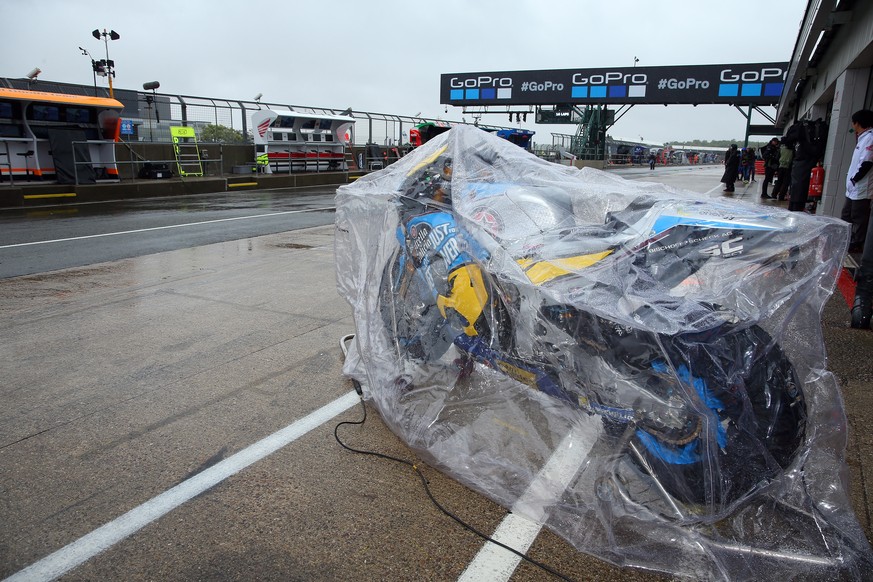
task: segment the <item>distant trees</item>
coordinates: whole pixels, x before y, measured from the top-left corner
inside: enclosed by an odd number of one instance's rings
[[[242,132],[233,129],[222,125],[209,124],[201,128],[199,141],[205,142],[240,143],[245,143],[246,140]]]

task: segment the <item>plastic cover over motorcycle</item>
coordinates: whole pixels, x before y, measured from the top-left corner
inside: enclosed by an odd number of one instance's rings
[[[872,569],[871,549],[851,509],[845,485],[846,420],[836,379],[827,369],[819,314],[835,286],[849,234],[843,221],[733,200],[708,198],[659,184],[631,181],[594,169],[577,169],[539,159],[517,146],[475,127],[461,126],[438,136],[395,163],[338,189],[336,223],[337,285],[353,309],[356,337],[343,371],[358,381],[385,423],[426,462],[518,514],[545,525],[578,549],[610,562],[699,579],[744,580],[841,577],[858,580]]]

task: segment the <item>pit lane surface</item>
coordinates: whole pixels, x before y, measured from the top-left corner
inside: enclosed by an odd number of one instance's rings
[[[0,278],[16,276],[103,262],[231,240],[236,240],[311,226],[333,223],[333,186],[295,191],[294,196],[274,191],[260,191],[211,194],[22,209],[7,209],[0,211]]]
[[[63,579],[198,580],[450,580],[459,578],[484,544],[433,508],[410,470],[383,460],[351,454],[334,443],[334,422],[358,419],[361,411],[341,373],[339,338],[353,330],[349,306],[336,294],[333,269],[333,229],[329,224],[208,244],[190,243],[175,250],[132,252],[128,258],[97,263],[80,257],[81,266],[0,280],[2,392],[5,410],[0,413],[0,576],[9,576],[79,541],[85,560],[60,574]],[[580,554],[551,533],[543,532],[535,539],[529,554],[573,578],[583,580],[652,580],[660,577],[614,567]],[[479,529],[492,533],[504,519],[507,511],[425,466],[435,497]],[[273,435],[299,432],[299,423],[331,403],[346,411],[309,425],[309,430],[201,492],[176,490],[240,454]],[[344,427],[342,434],[351,444],[406,458],[412,455],[373,414],[363,428]],[[115,233],[111,224],[89,230],[73,221],[49,236]],[[172,491],[192,497],[161,514],[154,501]],[[551,576],[522,562],[511,580],[546,580]],[[124,516],[145,506],[150,515],[128,536]],[[120,541],[104,548],[102,538],[87,537],[108,524]],[[718,186],[699,172],[693,176],[709,185],[702,192]],[[157,226],[189,223],[172,219]]]

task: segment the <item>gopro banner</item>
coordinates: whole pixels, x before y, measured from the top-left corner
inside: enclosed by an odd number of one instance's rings
[[[460,106],[491,105],[614,104],[700,104],[777,105],[782,92],[789,62],[752,64],[582,69],[445,74],[441,75],[440,103]]]

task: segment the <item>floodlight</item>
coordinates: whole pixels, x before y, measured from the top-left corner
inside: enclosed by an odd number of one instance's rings
[[[105,76],[107,76],[109,81],[109,92],[110,98],[114,98],[112,79],[115,75],[114,67],[114,63],[109,57],[109,51],[108,46],[110,40],[116,40],[120,39],[120,34],[113,30],[107,32],[105,28],[101,34],[100,29],[94,29],[91,34],[95,39],[104,41],[106,50],[105,69]],[[98,72],[95,65],[95,73]]]

